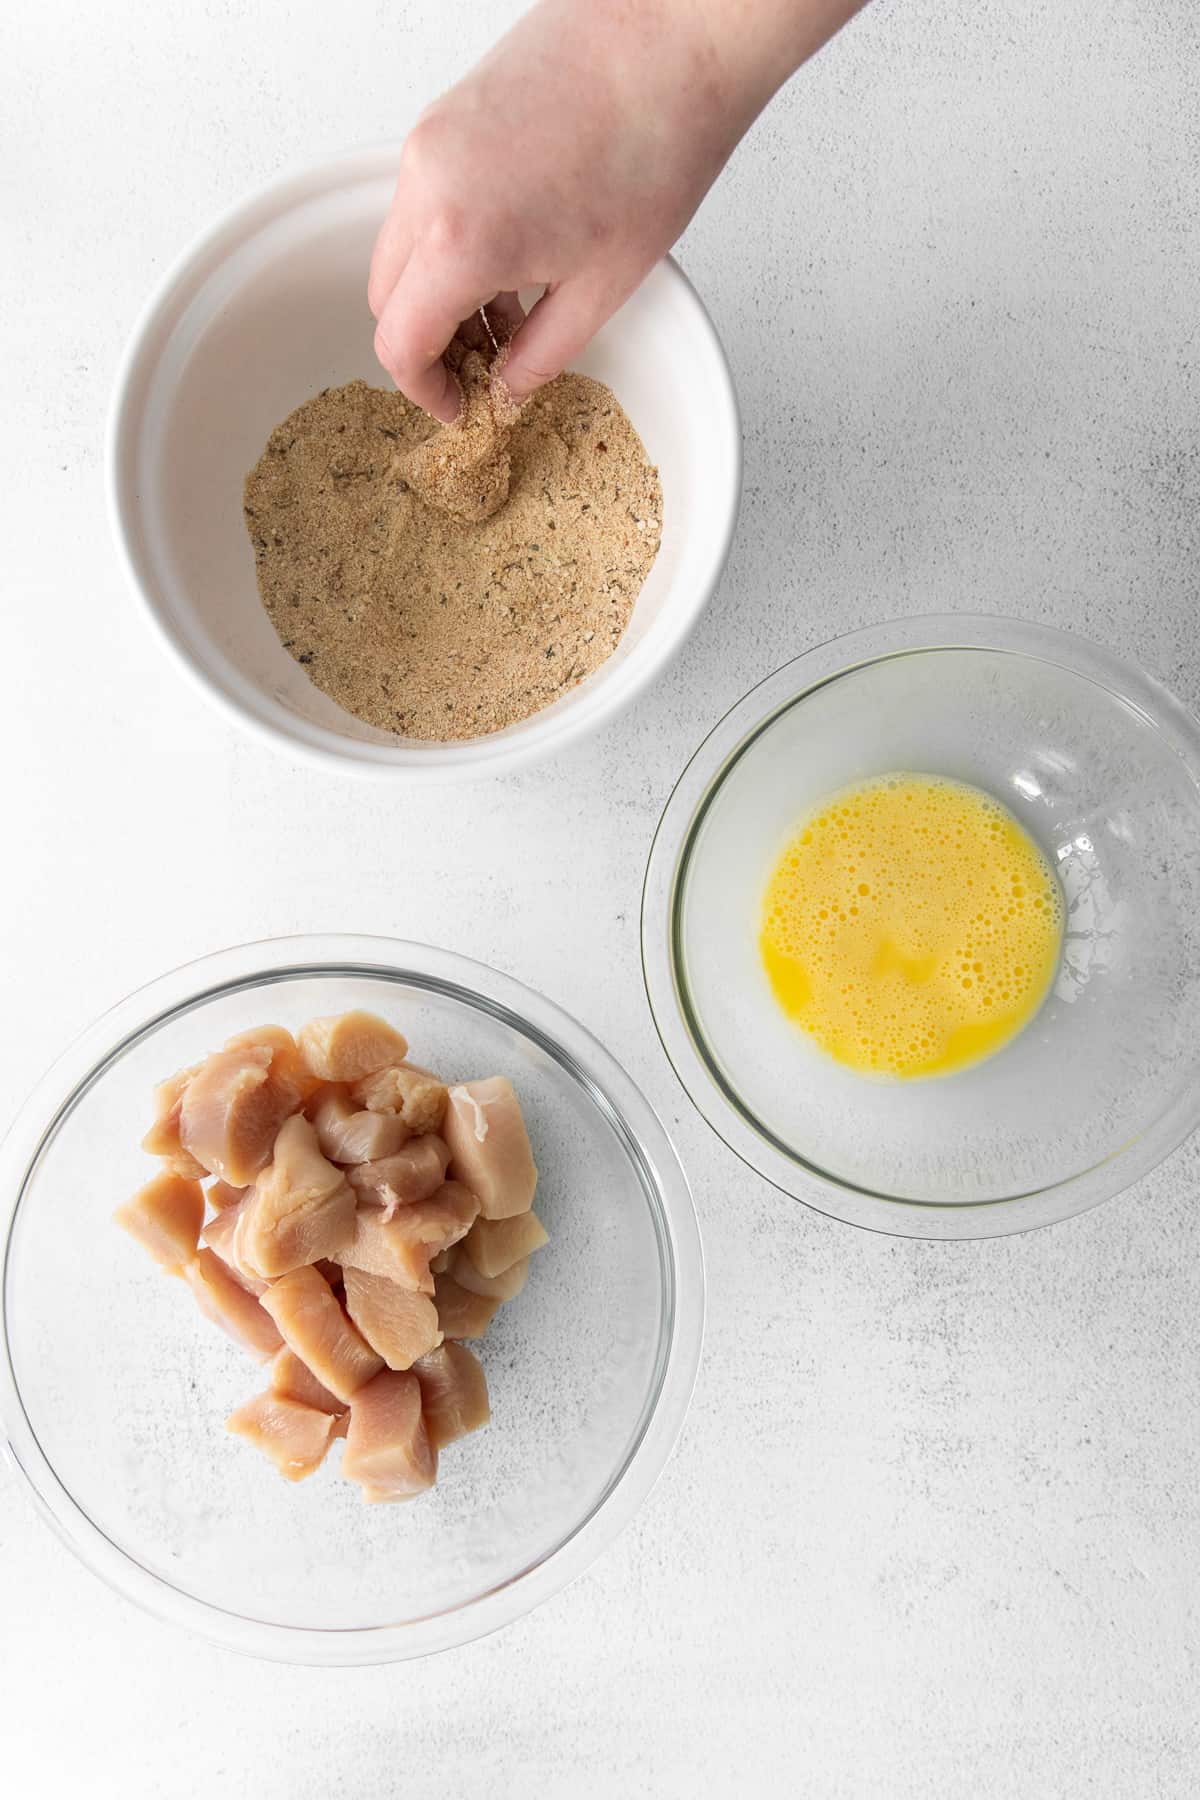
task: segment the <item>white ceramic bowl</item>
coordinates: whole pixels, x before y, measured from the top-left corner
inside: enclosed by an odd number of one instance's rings
[[[664,261],[601,332],[576,367],[612,386],[660,471],[665,500],[662,547],[616,654],[578,688],[525,721],[483,738],[440,745],[389,736],[355,719],[317,689],[282,648],[258,599],[253,556],[242,518],[242,484],[274,425],[316,391],[360,377],[382,386],[365,292],[372,242],[389,200],[400,151],[387,145],[351,154],[283,180],[238,207],[188,251],[152,299],[133,336],[118,382],[107,453],[110,500],[117,538],[133,585],[167,646],[209,695],[281,748],[344,768],[437,779],[487,775],[548,755],[617,712],[666,665],[689,633],[718,582],[732,538],[741,491],[740,424],[728,366],[705,308],[676,264]]]

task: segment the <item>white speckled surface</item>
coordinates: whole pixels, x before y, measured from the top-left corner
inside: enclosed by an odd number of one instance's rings
[[[588,1577],[503,1636],[425,1665],[334,1675],[238,1662],[162,1629],[101,1589],[40,1525],[10,1472],[0,1472],[0,1736],[13,1793],[325,1800],[326,1795],[570,1796],[801,1793],[825,1800],[1192,1795],[1198,1762],[1197,1146],[1183,1150],[1140,1188],[1080,1221],[1031,1238],[944,1248],[859,1235],[790,1205],[734,1163],[687,1108],[650,1032],[637,972],[637,903],[648,838],[672,778],[702,728],[759,676],[806,645],[878,616],[966,606],[1044,616],[1136,656],[1200,704],[1200,215],[1196,200],[1200,16],[1193,1],[880,0],[760,122],[685,240],[681,254],[729,344],[746,419],[747,477],[741,532],[720,596],[676,669],[629,717],[553,766],[443,802],[294,769],[225,726],[162,659],[120,585],[102,510],[100,436],[114,362],[146,289],[191,233],[250,185],[325,148],[390,134],[516,10],[511,5],[114,2],[87,10],[49,0],[0,19],[1,411],[5,543],[0,725],[9,863],[2,910],[5,1110],[74,1030],[133,985],[187,956],[249,936],[328,927],[427,936],[521,974],[598,1030],[662,1109],[694,1179],[711,1275],[707,1357],[680,1450],[639,1520]],[[404,845],[439,824],[439,880],[408,888]]]

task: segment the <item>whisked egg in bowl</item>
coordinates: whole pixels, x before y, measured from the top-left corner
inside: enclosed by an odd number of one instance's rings
[[[1062,944],[1064,911],[1061,888],[1044,853],[1011,813],[985,791],[943,778],[897,773],[831,795],[790,837],[766,884],[759,942],[767,978],[783,1012],[839,1063],[860,1072],[908,1079],[962,1070],[1003,1048],[1036,1014],[1054,982]]]
[[[641,922],[647,997],[666,1052],[699,1111],[741,1157],[789,1195],[852,1223],[906,1235],[949,1238],[1004,1234],[1059,1220],[1108,1198],[1145,1173],[1200,1122],[1200,1044],[1193,1023],[1200,998],[1200,723],[1151,676],[1072,636],[1014,620],[949,616],[884,624],[814,650],[770,676],[721,721],[685,768],[658,827],[647,870]]]

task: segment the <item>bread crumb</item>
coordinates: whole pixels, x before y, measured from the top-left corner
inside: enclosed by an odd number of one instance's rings
[[[634,428],[607,386],[583,376],[566,373],[540,390],[506,422],[495,408],[495,382],[485,358],[468,349],[460,364],[465,403],[462,424],[472,449],[453,472],[436,462],[456,428],[437,427],[404,396],[357,381],[317,394],[276,427],[244,486],[246,525],[253,546],[260,597],[284,648],[319,688],[357,718],[391,734],[432,741],[464,740],[500,730],[551,704],[597,669],[616,649],[661,542],[661,484]],[[490,514],[480,509],[504,481],[507,491]],[[439,510],[448,500],[469,512]]]
[[[519,410],[502,379],[503,352],[492,359],[455,339],[445,358],[459,384],[463,398],[459,417],[453,425],[439,425],[424,442],[396,457],[396,470],[425,503],[436,510],[471,522],[491,518],[508,500],[511,474],[510,439]]]

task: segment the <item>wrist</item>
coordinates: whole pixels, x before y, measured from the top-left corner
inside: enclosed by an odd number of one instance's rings
[[[556,47],[566,53],[566,78],[594,79],[601,70],[609,87],[632,104],[656,104],[665,110],[664,125],[707,134],[723,162],[759,113],[791,75],[867,2],[863,0],[542,0],[534,12],[553,22]]]
[[[595,121],[605,118],[614,143],[626,138],[643,160],[642,175],[652,183],[658,175],[670,180],[684,173],[675,163],[710,163],[709,179],[714,177],[758,112],[792,69],[778,69],[773,34],[757,31],[751,44],[741,41],[735,22],[748,12],[775,14],[802,0],[572,0],[540,0],[513,34],[527,37],[522,53],[536,57],[545,75],[576,96]]]

